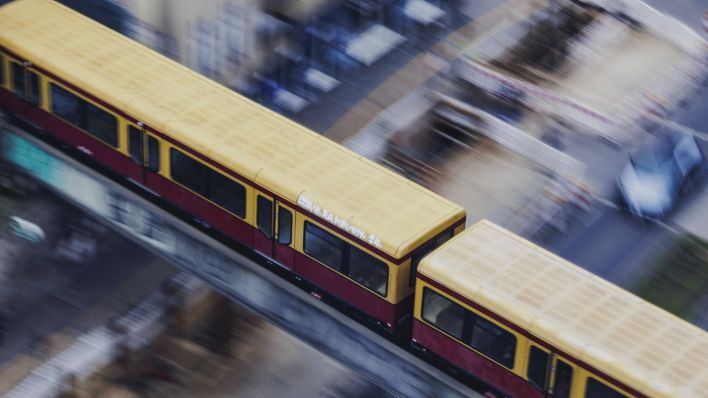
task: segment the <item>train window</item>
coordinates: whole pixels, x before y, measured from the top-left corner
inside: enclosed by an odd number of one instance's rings
[[[567,398],[570,396],[572,379],[573,374],[573,370],[571,366],[563,361],[558,360],[556,366],[556,372],[554,384],[553,398]]]
[[[528,380],[537,388],[542,391],[545,391],[546,387],[546,381],[547,375],[549,354],[535,346],[531,346],[529,353],[527,375]]]
[[[142,166],[143,162],[143,152],[142,131],[135,126],[129,125],[128,130],[128,147],[130,156],[133,161],[138,165]]]
[[[215,171],[209,170],[209,199],[241,218],[245,217],[246,197],[246,191],[244,186],[221,174]],[[148,149],[150,152],[150,146],[148,140]]]
[[[171,175],[172,179],[201,195],[207,198],[206,189],[206,185],[209,169],[204,165],[179,151],[175,149],[171,149]]]
[[[309,222],[305,222],[304,247],[305,253],[328,266],[339,271],[343,271],[342,257],[343,251],[343,243],[340,239]]]
[[[475,316],[470,342],[470,346],[509,368],[513,368],[516,345],[516,337],[511,333],[479,316]]]
[[[149,171],[154,172],[158,172],[160,168],[159,155],[159,141],[155,138],[151,136],[148,136],[148,164],[147,166]]]
[[[282,207],[278,207],[278,244],[289,245],[292,240],[292,213],[288,210]]]
[[[25,97],[25,84],[24,67],[20,64],[16,62],[11,62],[11,70],[10,68],[11,75],[11,79],[13,86],[13,90],[16,96],[23,98]]]
[[[259,195],[257,198],[257,226],[267,237],[272,238],[273,234],[272,227],[273,229],[273,202],[266,198]]]
[[[114,147],[118,147],[117,121],[116,117],[100,108],[90,103],[86,103],[86,123],[85,130],[90,134]]]
[[[28,70],[27,75],[29,86],[27,89],[25,98],[31,103],[37,105],[39,104],[39,98],[40,100],[39,91],[39,77],[37,73]]]
[[[51,100],[51,112],[76,126],[81,126],[82,112],[81,99],[77,96],[55,84],[50,84]]]
[[[416,251],[411,257],[411,267],[409,273],[409,287],[414,287],[417,272],[417,268],[419,263],[421,259],[441,245],[453,237],[453,230],[449,230],[444,232],[439,236],[433,240],[426,243],[418,249]]]
[[[585,398],[627,398],[627,396],[621,393],[601,382],[591,377],[589,377],[587,382],[585,394]]]
[[[379,294],[385,297],[387,292],[388,272],[388,266],[382,261],[354,246],[350,246],[349,251],[349,275],[352,279]]]
[[[465,309],[458,304],[428,288],[425,288],[424,292],[422,313],[423,319],[439,328],[443,331],[456,338],[461,340],[462,336],[465,314]]]
[[[4,69],[5,71],[4,55],[3,57],[1,53],[0,55],[0,85],[4,85],[5,83],[5,76]]]

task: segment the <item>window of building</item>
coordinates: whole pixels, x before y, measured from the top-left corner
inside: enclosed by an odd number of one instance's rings
[[[462,335],[465,317],[465,309],[451,300],[426,287],[424,291],[422,315],[423,319],[437,327],[448,334],[456,338],[461,339]]]
[[[573,370],[571,366],[563,361],[558,360],[556,364],[556,372],[554,384],[553,398],[567,398],[570,396],[572,379],[573,374]]]
[[[452,238],[453,234],[453,230],[448,230],[443,233],[435,239],[430,241],[426,243],[418,249],[416,251],[411,257],[411,266],[409,276],[409,286],[414,288],[417,272],[417,268],[421,259],[451,238]]]
[[[585,394],[585,398],[627,398],[627,396],[621,393],[607,385],[591,377],[589,377],[587,382]]]
[[[159,172],[160,168],[159,153],[159,141],[154,137],[148,135],[148,170],[152,172]],[[244,200],[245,203],[245,197]]]
[[[82,127],[82,102],[80,98],[72,93],[55,84],[50,84],[51,102],[51,112],[77,127]]]
[[[531,346],[529,353],[527,375],[529,381],[537,388],[542,391],[545,391],[548,366],[548,362],[549,354],[535,346]]]
[[[133,161],[138,165],[142,166],[143,160],[143,148],[142,131],[135,126],[129,125],[128,130],[128,147],[130,156]]]
[[[172,179],[199,194],[208,198],[206,188],[209,169],[205,165],[175,149],[171,149],[171,175]]]
[[[288,210],[282,207],[278,207],[278,243],[284,245],[289,245],[292,241],[292,213]]]
[[[472,333],[469,341],[469,345],[480,352],[502,364],[508,368],[513,368],[516,343],[516,337],[511,333],[479,316],[474,316],[474,323],[472,327]]]
[[[388,268],[386,263],[363,251],[353,246],[350,246],[348,263],[349,267],[349,275],[352,279],[383,296],[387,294]]]
[[[90,134],[114,147],[118,147],[117,121],[116,117],[100,108],[90,103],[86,103],[86,121],[85,130]]]
[[[226,209],[241,218],[245,218],[246,198],[246,191],[244,186],[225,176],[213,170],[209,170],[209,194],[208,198],[220,206]]]
[[[304,245],[304,249],[305,253],[326,265],[340,272],[344,271],[343,266],[343,243],[340,239],[309,222],[305,222]]]

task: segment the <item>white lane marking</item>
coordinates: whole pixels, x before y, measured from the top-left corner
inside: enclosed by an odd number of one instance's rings
[[[595,200],[604,205],[613,209],[618,210],[619,210],[619,206],[612,201],[608,199],[600,197],[593,197],[594,199]]]

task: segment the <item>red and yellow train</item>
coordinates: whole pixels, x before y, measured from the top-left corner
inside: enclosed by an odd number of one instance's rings
[[[486,382],[495,390],[509,396],[540,397],[708,396],[708,377],[699,377],[708,367],[708,337],[704,332],[489,223],[482,221],[464,232],[466,216],[463,208],[182,66],[50,0],[18,0],[0,7],[0,107],[71,149],[77,156],[133,183],[156,197],[254,251],[398,336],[413,335],[411,343],[424,353]],[[652,361],[652,350],[674,346],[678,340],[684,344],[662,358],[661,366]],[[634,337],[650,325],[658,330],[645,339]],[[680,371],[689,365],[694,371]]]

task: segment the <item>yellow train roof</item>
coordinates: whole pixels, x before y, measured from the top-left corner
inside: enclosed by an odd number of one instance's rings
[[[439,248],[421,262],[419,272],[489,309],[529,331],[534,335],[650,397],[708,397],[708,333],[522,238],[487,221],[480,221]]]
[[[465,216],[462,208],[424,188],[289,120],[139,44],[53,1],[47,0],[19,0],[0,7],[0,44],[100,98],[137,119],[291,201],[321,214],[358,236],[371,240],[387,254],[396,257],[404,256],[435,229]]]

